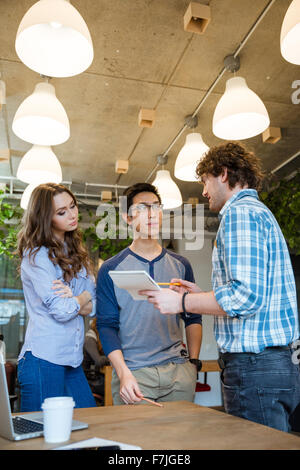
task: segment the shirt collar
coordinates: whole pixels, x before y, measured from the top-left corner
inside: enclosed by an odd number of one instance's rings
[[[220,211],[218,215],[220,220],[222,218],[224,214],[231,205],[236,201],[243,198],[243,197],[250,196],[259,199],[257,191],[254,189],[250,189],[246,188],[248,189],[243,189],[233,195],[224,205]]]
[[[166,249],[162,247],[162,251],[161,252],[157,257],[152,260],[147,260],[149,259],[144,258],[136,253],[129,247],[127,247],[130,253],[138,259],[145,263],[154,263],[160,260],[166,253]]]

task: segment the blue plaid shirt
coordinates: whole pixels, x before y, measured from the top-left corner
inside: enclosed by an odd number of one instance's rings
[[[250,352],[259,353],[267,347],[274,346],[287,345],[299,337],[298,315],[295,282],[289,254],[286,243],[277,221],[269,210],[258,198],[257,192],[252,189],[244,189],[234,195],[226,202],[219,214],[220,224],[213,252],[213,260],[212,283],[217,302],[228,315],[215,317],[215,333],[217,342],[221,352]]]

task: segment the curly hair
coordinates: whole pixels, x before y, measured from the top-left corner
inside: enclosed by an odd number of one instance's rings
[[[77,207],[76,198],[70,190],[61,184],[48,183],[37,186],[32,192],[27,209],[24,214],[23,221],[23,225],[18,235],[18,240],[17,253],[21,260],[27,250],[30,259],[33,257],[33,262],[37,253],[42,246],[48,248],[48,255],[53,264],[58,264],[61,268],[64,274],[65,281],[69,281],[79,273],[84,266],[89,274],[93,274],[92,263],[84,246],[82,240],[81,232],[77,228],[73,231],[65,233],[65,248],[64,243],[55,238],[52,229],[53,203],[53,197],[64,192],[70,195]]]
[[[247,150],[242,144],[235,142],[228,142],[228,143],[213,147],[207,152],[202,160],[201,159],[197,166],[196,173],[200,181],[203,174],[210,174],[216,177],[223,173],[225,167],[227,169],[229,187],[232,189],[238,184],[242,187],[247,186],[253,189],[260,189],[263,178],[263,173],[261,167],[261,161],[254,153]]]

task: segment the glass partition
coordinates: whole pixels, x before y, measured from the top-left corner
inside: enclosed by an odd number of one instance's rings
[[[19,353],[20,347],[24,340],[25,330],[27,318],[21,280],[18,271],[18,263],[16,259],[11,259],[1,254],[0,259],[0,333],[4,336],[4,340],[6,347],[6,359],[16,359]]]

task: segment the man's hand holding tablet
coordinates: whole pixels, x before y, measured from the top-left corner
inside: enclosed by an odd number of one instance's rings
[[[182,305],[182,297],[184,293],[189,293],[193,294],[203,292],[196,284],[185,280],[173,278],[170,283],[170,289],[164,289],[159,292],[148,290],[143,290],[139,292],[139,294],[148,296],[148,301],[154,305],[162,314],[175,314],[183,312]]]

